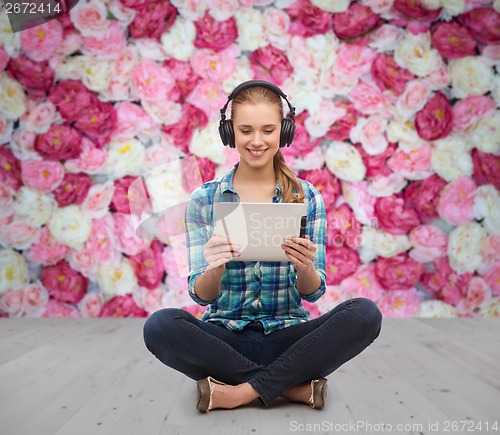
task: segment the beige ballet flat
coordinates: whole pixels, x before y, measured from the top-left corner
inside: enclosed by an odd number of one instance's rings
[[[202,379],[197,381],[197,410],[200,412],[209,412],[212,408],[212,397],[214,389],[214,385],[212,384],[226,385],[226,384],[215,379],[209,376],[209,377]]]
[[[309,400],[310,406],[315,409],[322,409],[325,405],[327,394],[327,379],[322,377],[321,378],[315,379],[311,381],[311,396]]]

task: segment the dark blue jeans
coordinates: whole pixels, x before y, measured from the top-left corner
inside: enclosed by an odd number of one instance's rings
[[[378,336],[381,329],[382,315],[377,305],[368,298],[354,298],[343,302],[320,317],[276,331],[265,336],[261,322],[252,322],[241,331],[235,332],[213,323],[202,321],[184,310],[176,308],[164,308],[153,313],[146,321],[143,331],[146,347],[163,363],[195,380],[211,376],[222,382],[233,385],[248,382],[260,395],[259,400],[266,406],[291,386],[320,377],[325,377],[369,346]]]

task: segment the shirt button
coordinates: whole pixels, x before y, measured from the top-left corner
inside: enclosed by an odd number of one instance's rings
[[[255,278],[258,283],[260,281],[260,277],[256,276],[258,277]]]

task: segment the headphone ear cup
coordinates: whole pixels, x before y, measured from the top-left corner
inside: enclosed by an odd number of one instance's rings
[[[280,148],[285,146],[290,146],[293,140],[296,128],[294,121],[288,118],[283,118],[282,123],[280,135]]]
[[[220,122],[219,129],[219,133],[222,141],[225,146],[229,145],[230,148],[235,148],[235,144],[234,133],[233,127],[232,120],[228,119],[230,120],[225,120]]]

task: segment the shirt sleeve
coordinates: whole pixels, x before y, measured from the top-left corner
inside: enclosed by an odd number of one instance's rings
[[[319,288],[309,295],[304,295],[300,294],[301,298],[309,302],[315,302],[325,293],[326,289],[326,211],[323,199],[319,191],[311,184],[307,182],[310,193],[308,208],[307,220],[305,233],[317,247],[313,261],[314,266],[320,277],[321,281]],[[298,293],[295,278],[294,286]]]
[[[207,206],[203,204],[203,200],[198,193],[199,191],[195,190],[187,204],[185,212],[186,242],[188,261],[189,274],[187,279],[188,283],[188,292],[193,301],[202,306],[208,305],[212,301],[206,301],[198,297],[194,290],[194,285],[196,280],[208,267],[204,254],[204,246],[212,236],[213,230],[209,222]]]

